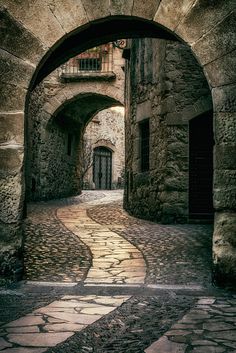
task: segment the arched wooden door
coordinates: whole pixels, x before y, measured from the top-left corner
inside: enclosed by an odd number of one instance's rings
[[[191,120],[189,126],[189,219],[209,219],[213,218],[213,147],[214,143],[213,134],[213,114],[211,111]]]
[[[112,175],[112,151],[105,147],[98,147],[94,149],[93,162],[93,179],[95,184],[95,188],[98,189],[111,189]]]

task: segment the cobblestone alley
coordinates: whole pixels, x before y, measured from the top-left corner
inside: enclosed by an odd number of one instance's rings
[[[33,203],[28,206],[28,217],[25,222],[25,279],[19,283],[0,289],[0,351],[6,353],[41,353],[45,352],[106,353],[110,352],[119,353],[236,353],[236,296],[231,292],[214,288],[211,284],[211,247],[212,225],[161,225],[131,217],[122,208],[122,191],[86,191],[80,196],[56,201]]]

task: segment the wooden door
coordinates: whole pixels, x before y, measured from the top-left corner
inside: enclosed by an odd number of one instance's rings
[[[108,149],[104,147],[98,147],[94,149],[93,174],[93,179],[95,184],[95,188],[98,189],[111,189],[112,175],[112,152]]]

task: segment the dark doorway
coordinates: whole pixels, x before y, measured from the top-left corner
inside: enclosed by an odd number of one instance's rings
[[[191,120],[189,124],[189,219],[203,219],[208,220],[212,219],[214,214],[213,207],[213,147],[214,143],[213,132],[213,113],[210,111]]]
[[[94,149],[93,174],[93,179],[95,184],[95,188],[98,189],[111,189],[112,171],[112,153],[108,148],[102,147],[98,147]]]

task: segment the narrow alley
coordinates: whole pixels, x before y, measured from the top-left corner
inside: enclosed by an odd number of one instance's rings
[[[154,353],[181,352],[185,353],[236,352],[235,331],[236,296],[228,292],[211,287],[211,247],[212,225],[162,225],[130,217],[122,208],[122,190],[112,191],[84,191],[81,196],[52,201],[29,204],[28,217],[25,223],[25,279],[7,290],[0,290],[0,315],[1,319],[0,336],[0,350],[7,353],[80,352]]]
[[[236,353],[236,69],[236,0],[59,0],[2,0],[0,8],[0,291],[0,353]]]

